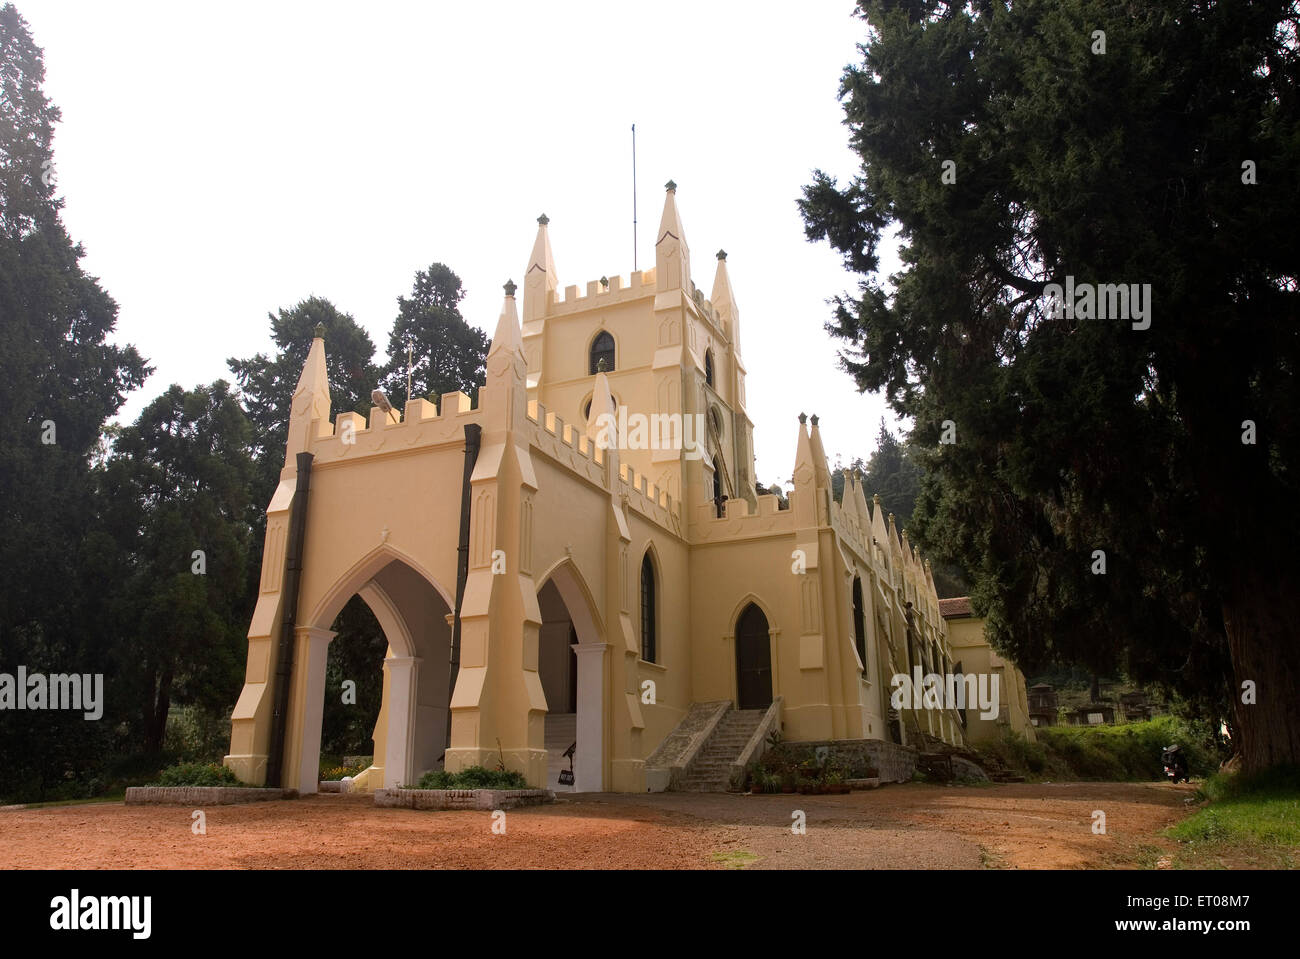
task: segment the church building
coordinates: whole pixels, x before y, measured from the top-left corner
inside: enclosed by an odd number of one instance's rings
[[[719,251],[709,298],[693,282],[691,255],[670,180],[650,269],[561,288],[544,215],[519,288],[509,282],[475,403],[462,392],[409,400],[404,410],[332,411],[323,338],[315,338],[294,395],[284,469],[268,510],[259,598],[250,628],[246,680],[233,714],[229,767],[245,782],[316,792],[323,702],[331,627],[347,600],[360,594],[389,640],[373,764],[354,787],[411,785],[426,770],[505,765],[538,786],[557,788],[570,763],[576,791],[633,791],[718,786],[776,730],[788,741],[872,740],[918,747],[965,743],[965,715],[956,708],[891,708],[891,676],[961,673],[929,568],[853,474],[837,503],[816,416],[789,410],[795,463],[789,500],[756,488],[739,305]]]

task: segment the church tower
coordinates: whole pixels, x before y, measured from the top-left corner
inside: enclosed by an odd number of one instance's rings
[[[522,334],[527,366],[527,397],[581,430],[587,431],[597,372],[604,372],[617,412],[621,462],[686,506],[688,517],[704,506],[716,513],[720,500],[742,498],[755,505],[752,426],[744,407],[744,368],[739,349],[739,314],[727,271],[725,251],[718,254],[711,301],[692,280],[689,248],[676,201],[677,185],[669,180],[655,244],[655,268],[632,273],[626,286],[620,275],[587,282],[584,296],[576,286],[565,287],[561,299],[549,234],[549,218],[539,216],[537,237],[525,272]]]

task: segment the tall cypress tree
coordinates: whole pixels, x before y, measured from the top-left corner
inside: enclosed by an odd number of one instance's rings
[[[845,185],[818,171],[801,200],[808,236],[830,241],[860,280],[856,292],[838,297],[829,328],[848,343],[843,361],[862,389],[881,390],[916,423],[911,437],[925,474],[914,529],[931,554],[958,563],[974,577],[972,600],[997,642],[1023,663],[1067,658],[1104,673],[1122,664],[1134,678],[1164,682],[1234,710],[1234,741],[1248,767],[1300,762],[1300,648],[1292,633],[1300,615],[1299,392],[1295,378],[1300,356],[1300,73],[1294,0],[1238,4],[1189,4],[1175,0],[1029,0],[958,5],[930,0],[861,0],[858,11],[870,26],[862,62],[845,71],[840,93],[861,171]],[[1098,299],[1066,315],[1048,296],[1048,285],[1150,284],[1144,318],[1135,307],[1101,319]],[[901,227],[903,266],[890,290],[878,278],[878,247],[891,223]]]
[[[4,526],[0,555],[0,664],[45,672],[98,672],[108,660],[107,644],[94,634],[115,563],[110,543],[98,532],[90,462],[101,450],[106,421],[119,409],[127,393],[142,384],[150,369],[134,348],[108,343],[118,315],[115,301],[81,268],[82,248],[72,242],[61,222],[53,162],[53,138],[60,111],[43,95],[43,57],[14,5],[0,6],[0,336],[0,514]],[[0,750],[11,784],[34,776],[43,786],[60,779],[81,759],[94,754],[107,720],[90,724],[74,713],[36,716],[27,712],[0,724]]]

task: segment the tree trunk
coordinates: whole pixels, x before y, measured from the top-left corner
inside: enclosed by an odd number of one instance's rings
[[[1233,700],[1235,721],[1233,749],[1241,758],[1244,771],[1256,771],[1280,764],[1300,764],[1300,645],[1294,638],[1295,623],[1300,622],[1300,579],[1284,568],[1254,563],[1253,557],[1243,557],[1222,610],[1236,684]],[[1253,697],[1242,688],[1247,681],[1253,684]]]
[[[167,719],[170,703],[170,687],[173,677],[173,669],[168,665],[163,671],[152,706],[151,714],[148,718],[145,731],[145,751],[152,754],[161,753],[164,743]]]

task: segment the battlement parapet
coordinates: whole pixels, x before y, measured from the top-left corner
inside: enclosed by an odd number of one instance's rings
[[[452,444],[463,444],[463,424],[479,419],[482,410],[473,408],[471,398],[463,392],[453,392],[440,396],[440,407],[424,398],[414,398],[406,404],[404,417],[398,418],[396,411],[385,412],[378,405],[372,408],[368,417],[356,411],[338,413],[332,425],[327,421],[314,421],[315,433],[311,440],[311,451],[317,466],[373,456]]]
[[[793,534],[795,530],[794,514],[791,509],[780,509],[780,498],[772,494],[763,494],[756,497],[757,511],[752,513],[749,502],[742,498],[729,499],[724,506],[724,517],[718,518],[713,503],[704,503],[695,507],[692,540],[699,542],[716,542],[736,539],[755,538],[775,534]]]
[[[598,279],[586,282],[586,292],[580,296],[578,285],[566,285],[562,299],[555,291],[548,295],[546,315],[550,316],[584,311],[599,306],[606,306],[630,301],[654,295],[657,274],[653,268],[649,270],[632,272],[626,284],[621,276],[608,276],[609,284],[606,288]]]

